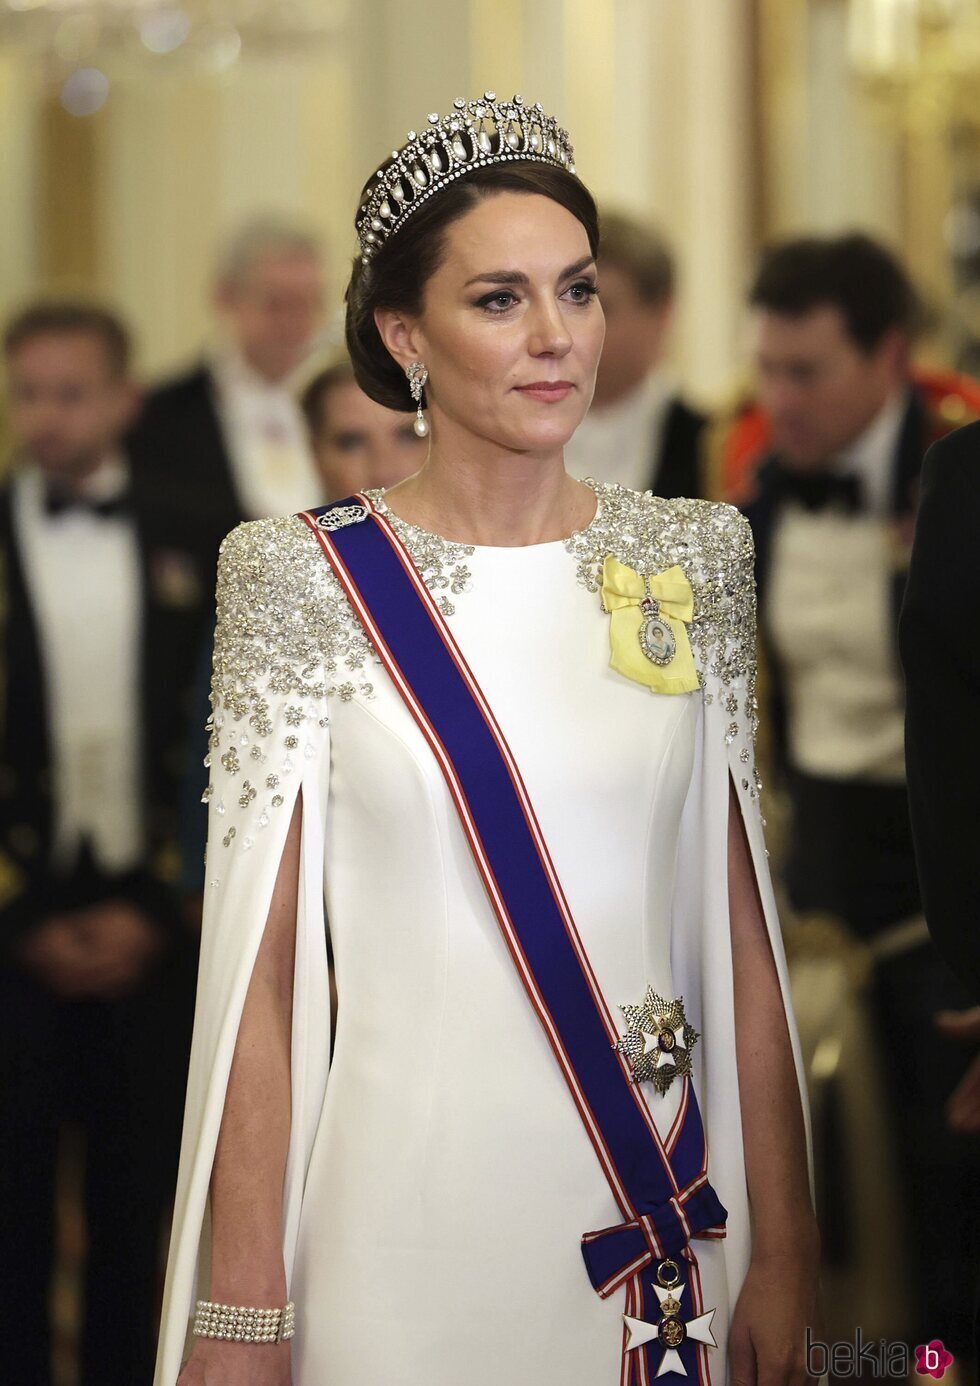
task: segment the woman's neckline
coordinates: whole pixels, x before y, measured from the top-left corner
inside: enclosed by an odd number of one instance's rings
[[[385,515],[403,535],[416,537],[421,541],[435,542],[468,552],[491,553],[516,553],[539,552],[564,548],[571,542],[580,540],[598,526],[602,517],[604,506],[602,489],[592,477],[582,478],[582,482],[594,493],[596,500],[596,511],[588,524],[559,539],[516,545],[490,545],[469,543],[461,540],[454,540],[405,519],[392,510],[385,500],[388,488],[365,490],[364,494],[381,514]]]

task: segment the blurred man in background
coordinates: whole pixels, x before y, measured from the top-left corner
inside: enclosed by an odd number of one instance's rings
[[[183,526],[187,539],[208,569],[207,582],[213,605],[218,550],[223,537],[241,521],[297,512],[324,501],[323,484],[314,463],[307,426],[297,396],[297,381],[323,321],[325,285],[319,242],[303,228],[277,218],[262,218],[243,225],[222,249],[216,269],[212,300],[219,328],[218,348],[189,371],[150,392],[129,441],[142,505]],[[208,777],[203,765],[213,634],[210,628],[198,654],[193,722],[196,757],[184,785],[181,841],[185,890],[192,896],[201,888],[206,820],[199,801]]]
[[[321,493],[293,383],[322,323],[324,304],[324,272],[318,243],[306,231],[270,218],[245,225],[222,250],[216,273],[212,298],[222,337],[217,351],[190,371],[150,392],[130,444],[143,489],[154,504],[195,512],[205,547],[215,559],[221,538],[241,520],[292,513],[321,502]]]
[[[136,407],[126,331],[112,315],[93,306],[68,303],[31,306],[8,325],[4,338],[11,426],[20,444],[14,468],[0,495],[0,635],[3,686],[0,713],[0,1334],[3,1380],[22,1386],[47,1386],[50,1369],[49,1295],[54,1245],[55,1174],[59,1141],[68,1122],[83,1132],[86,1238],[81,1386],[143,1386],[151,1380],[161,1221],[173,1193],[193,999],[195,948],[175,894],[178,788],[187,768],[189,690],[210,607],[209,574],[155,510],[141,509],[122,441]]]
[[[706,418],[685,402],[665,360],[674,313],[677,275],[671,250],[658,231],[635,218],[610,211],[602,215],[602,237],[598,265],[601,302],[607,324],[592,407],[566,448],[566,462],[572,474],[619,483],[640,491],[649,489],[666,498],[707,495],[704,452]]]
[[[756,541],[761,631],[768,670],[766,701],[777,772],[791,812],[782,879],[795,912],[833,916],[866,945],[874,961],[874,1012],[890,1087],[891,1114],[905,1176],[905,1202],[916,1272],[909,1277],[915,1301],[914,1343],[939,1334],[952,1349],[969,1350],[971,1243],[977,1234],[980,1175],[977,1146],[947,1130],[942,1106],[966,1066],[962,1051],[935,1031],[934,1013],[967,1000],[926,937],[914,861],[905,784],[903,688],[897,648],[898,614],[906,579],[922,462],[927,446],[944,428],[943,419],[911,375],[909,359],[916,314],[915,295],[902,269],[885,249],[863,235],[786,242],[766,252],[751,291],[753,353],[767,446],[746,509]]]
[[[315,460],[328,500],[338,500],[363,489],[388,488],[418,471],[427,457],[428,441],[415,435],[413,413],[392,410],[371,400],[357,385],[350,361],[345,356],[318,373],[305,388],[301,402],[309,430]]]

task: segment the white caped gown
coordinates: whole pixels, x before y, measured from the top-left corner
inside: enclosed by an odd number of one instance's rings
[[[219,571],[206,898],[197,1012],[156,1386],[175,1386],[195,1297],[206,1297],[207,1190],[240,1015],[297,795],[304,800],[292,1046],[293,1123],[285,1192],[284,1262],[298,1320],[292,1361],[295,1386],[619,1386],[622,1360],[622,1292],[603,1302],[586,1279],[580,1236],[622,1221],[554,1058],[511,962],[435,759],[373,652],[308,526],[295,516],[243,524],[224,541]],[[742,808],[784,997],[788,996],[785,962],[768,875],[753,756],[755,611],[751,532],[730,506],[660,499],[606,484],[591,525],[568,540],[512,548],[457,545],[389,516],[433,592],[516,757],[600,986],[614,1015],[652,986],[664,997],[681,997],[700,1038],[693,1050],[693,1078],[707,1130],[709,1179],[729,1212],[726,1240],[694,1242],[718,1348],[702,1349],[702,1386],[725,1383],[727,1328],[752,1247],[738,1095],[726,867],[730,777]],[[691,638],[702,689],[661,695],[609,668],[609,624],[597,587],[607,553],[645,574],[681,564],[695,591]],[[340,1008],[331,1056],[325,917],[329,917]],[[682,1082],[663,1094],[643,1088],[663,1136],[676,1113]]]

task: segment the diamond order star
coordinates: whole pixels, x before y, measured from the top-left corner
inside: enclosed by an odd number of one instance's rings
[[[678,1348],[686,1338],[714,1347],[718,1347],[710,1326],[716,1309],[709,1310],[693,1319],[685,1321],[680,1318],[680,1299],[684,1292],[685,1286],[666,1288],[653,1284],[664,1317],[657,1323],[652,1323],[626,1315],[622,1316],[628,1331],[627,1351],[634,1350],[654,1341],[661,1342],[665,1350],[655,1377],[660,1377],[671,1371],[687,1376]]]
[[[624,1005],[620,1006],[627,1023],[627,1031],[614,1046],[629,1058],[633,1082],[651,1081],[659,1093],[665,1094],[674,1078],[691,1073],[691,1049],[699,1037],[698,1033],[687,1021],[683,1007],[683,998],[667,1001],[656,993],[652,987],[648,987],[642,1005]]]

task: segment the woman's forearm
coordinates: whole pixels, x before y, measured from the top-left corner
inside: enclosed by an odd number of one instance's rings
[[[210,1298],[220,1302],[273,1308],[285,1301],[286,1289],[282,1250],[282,1197],[291,1118],[290,1059],[293,976],[300,848],[301,806],[297,803],[280,866],[274,893],[241,1018],[211,1179],[212,1239]]]
[[[755,1250],[780,1252],[792,1248],[816,1251],[816,1232],[809,1187],[803,1110],[783,999],[740,810],[732,788],[729,819],[729,887],[734,980],[736,1044],[746,1175],[753,1220],[753,1240]],[[808,1248],[801,1247],[801,1238],[811,1242]]]

